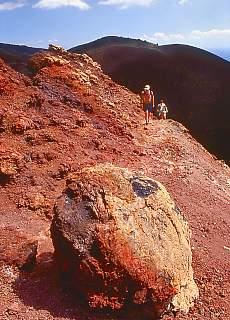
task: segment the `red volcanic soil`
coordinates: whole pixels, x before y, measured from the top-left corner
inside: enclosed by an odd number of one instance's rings
[[[38,251],[37,264],[31,272],[20,271],[13,265],[0,260],[0,318],[4,320],[55,319],[103,320],[108,319],[135,319],[135,315],[126,314],[118,315],[107,312],[96,313],[87,309],[83,302],[76,303],[76,298],[60,286],[52,258],[53,249],[49,234],[53,205],[65,186],[66,176],[72,171],[99,163],[111,163],[141,172],[163,183],[187,219],[192,233],[191,243],[193,252],[194,276],[201,295],[188,315],[165,315],[163,319],[220,319],[225,320],[230,319],[230,249],[229,210],[230,176],[229,167],[211,155],[193,138],[185,127],[172,120],[153,120],[148,126],[144,125],[143,113],[139,106],[138,97],[127,89],[116,84],[107,76],[102,73],[99,66],[88,57],[62,52],[36,55],[31,63],[36,72],[31,79],[14,71],[0,59],[0,104],[1,108],[0,127],[0,228],[6,232],[0,233],[1,240],[0,253],[1,257],[2,243],[12,245],[11,236],[15,245],[20,241],[22,235],[26,238],[38,241]],[[7,230],[9,235],[6,239]]]
[[[69,50],[72,52],[86,53],[96,61],[101,64],[104,72],[110,75],[114,81],[127,87],[134,92],[140,93],[145,84],[149,83],[154,91],[157,99],[157,104],[162,97],[165,100],[169,108],[170,117],[188,127],[194,137],[211,152],[218,156],[218,158],[230,162],[230,151],[229,144],[226,144],[226,137],[230,136],[230,110],[229,105],[230,95],[229,91],[230,73],[230,63],[206,51],[194,47],[182,45],[155,46],[143,41],[116,37],[106,37],[95,41]]]

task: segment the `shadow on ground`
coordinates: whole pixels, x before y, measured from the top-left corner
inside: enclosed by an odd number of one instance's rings
[[[77,304],[74,296],[67,293],[61,287],[56,268],[52,258],[52,253],[47,252],[40,255],[37,260],[37,264],[32,272],[21,272],[19,277],[16,280],[13,286],[14,291],[27,307],[32,307],[36,310],[46,310],[54,317],[66,317],[70,319],[79,319],[84,320],[90,318],[84,317],[83,312],[79,311],[85,307],[80,304],[82,303]]]
[[[63,289],[55,264],[53,261],[52,253],[48,252],[40,255],[37,260],[37,264],[32,272],[21,272],[14,284],[13,287],[14,292],[26,306],[31,307],[35,310],[47,310],[54,318],[82,320],[127,320],[132,319],[139,320],[143,320],[143,314],[140,313],[132,307],[128,307],[121,312],[117,313],[105,310],[101,311],[94,311],[90,310],[81,298],[66,289]],[[151,319],[154,320],[146,314],[145,320]]]

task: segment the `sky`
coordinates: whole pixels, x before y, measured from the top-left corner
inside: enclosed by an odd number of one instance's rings
[[[219,49],[230,50],[230,0],[8,0],[0,0],[0,43],[24,44],[29,46],[46,48],[49,43],[55,43],[67,49],[108,35],[114,35],[132,38],[143,39],[161,45],[175,43],[187,44],[206,49]]]

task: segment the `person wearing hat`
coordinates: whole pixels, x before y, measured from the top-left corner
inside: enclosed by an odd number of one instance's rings
[[[144,89],[141,93],[141,103],[142,101],[143,108],[145,112],[145,118],[146,124],[148,124],[150,119],[150,113],[152,113],[152,119],[153,117],[154,100],[154,96],[153,91],[152,92],[149,85],[145,85]]]

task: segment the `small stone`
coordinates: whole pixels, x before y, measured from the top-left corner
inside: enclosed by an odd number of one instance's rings
[[[198,311],[199,314],[203,316],[205,315],[205,309],[202,307],[200,307]]]
[[[15,302],[11,304],[7,309],[8,314],[12,314],[10,315],[16,314],[20,311],[20,307],[18,303],[16,302]]]
[[[219,294],[220,297],[225,298],[226,296],[225,292],[224,291],[220,291]]]

